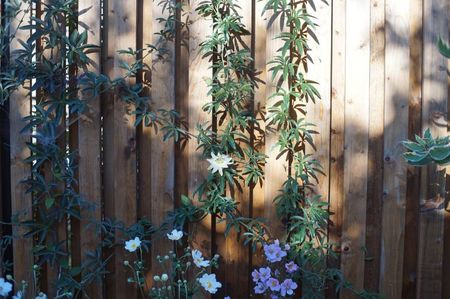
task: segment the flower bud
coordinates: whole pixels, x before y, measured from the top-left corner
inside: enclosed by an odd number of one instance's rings
[[[164,273],[163,275],[162,273],[161,280],[164,282],[168,280],[168,275]]]
[[[124,266],[129,266],[130,264],[128,263],[130,262],[126,260],[123,262]]]
[[[165,256],[164,257],[165,260],[169,260],[169,256],[167,255]]]
[[[9,280],[13,280],[13,279],[12,275],[8,275],[10,274],[6,275],[6,279]]]
[[[157,282],[161,280],[160,276],[156,275],[153,277],[153,280]]]

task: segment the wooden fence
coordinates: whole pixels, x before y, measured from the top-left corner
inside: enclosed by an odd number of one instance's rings
[[[317,35],[319,43],[312,46],[309,78],[320,82],[321,101],[308,106],[308,116],[321,134],[316,136],[317,156],[323,165],[326,176],[321,177],[318,191],[329,200],[334,225],[329,227],[329,238],[340,246],[341,256],[335,264],[355,286],[382,293],[388,298],[450,298],[450,215],[446,209],[448,196],[442,187],[450,181],[444,168],[437,177],[433,167],[419,169],[406,166],[402,158],[401,141],[420,133],[425,128],[431,128],[434,134],[446,135],[448,130],[447,116],[449,92],[447,60],[440,56],[435,45],[438,37],[449,40],[450,5],[448,0],[342,0],[326,1],[314,0],[318,26]],[[79,192],[100,206],[96,215],[99,220],[104,216],[120,219],[128,225],[143,216],[160,225],[168,211],[178,205],[180,195],[191,193],[205,174],[205,163],[198,158],[195,141],[184,147],[161,141],[161,136],[146,128],[134,128],[131,116],[125,113],[126,106],[113,98],[100,98],[91,102],[89,116],[70,128],[70,146],[79,151]],[[189,28],[178,28],[175,42],[168,45],[170,60],[160,62],[155,55],[148,62],[152,64],[152,100],[155,108],[174,108],[187,118],[190,129],[211,117],[200,109],[208,100],[205,77],[211,76],[210,63],[199,54],[199,44],[212,30],[212,22],[198,17],[194,10],[200,0],[185,0],[187,13],[177,17],[190,19]],[[135,48],[152,42],[161,25],[158,19],[168,13],[151,0],[79,0],[78,10],[90,9],[79,20],[90,26],[89,42],[103,45],[101,53],[92,56],[98,67],[110,76],[119,75],[117,49]],[[26,97],[27,90],[19,90],[0,112],[1,151],[0,172],[1,215],[5,220],[14,212],[31,209],[31,198],[20,181],[29,175],[29,166],[21,161],[28,155],[25,145],[28,137],[18,134],[23,126],[22,117],[30,113],[30,99]],[[223,239],[222,226],[206,221],[197,230],[196,242],[205,252],[218,253],[224,258],[218,277],[225,283],[222,294],[237,298],[248,298],[252,287],[249,278],[253,258],[249,251],[233,238]],[[261,15],[264,3],[256,0],[235,0],[241,4],[243,20],[251,32],[248,42],[261,78],[267,78],[267,63],[275,54],[277,47],[273,39],[278,29]],[[242,212],[247,215],[275,218],[272,201],[282,184],[283,163],[276,160],[269,138],[264,148],[269,157],[264,186],[249,190],[238,196]],[[126,281],[123,250],[117,250],[110,269],[114,273],[90,289],[91,298],[137,298],[136,294]],[[14,273],[17,280],[29,279],[33,261],[30,252],[31,240],[16,240],[13,245]],[[83,252],[96,246],[99,236],[83,233],[75,228],[72,244],[74,262],[83,261]],[[270,87],[261,84],[254,97],[256,107],[264,107]],[[165,250],[165,246],[157,243],[151,248],[153,257]],[[342,293],[340,298],[350,298],[350,294]],[[46,279],[51,281],[51,270]],[[330,292],[328,298],[337,297]]]

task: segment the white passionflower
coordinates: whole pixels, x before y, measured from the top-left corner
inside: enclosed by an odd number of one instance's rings
[[[208,292],[212,294],[215,294],[220,287],[222,287],[222,284],[216,280],[216,275],[214,274],[210,274],[205,273],[203,276],[198,279],[199,282],[204,289]]]
[[[208,267],[210,263],[208,260],[204,260],[204,259],[201,252],[199,250],[195,249],[192,251],[192,255],[193,261],[198,268],[204,267]]]
[[[233,162],[232,158],[227,155],[222,155],[224,154],[219,153],[216,155],[213,153],[211,153],[211,159],[207,159],[210,164],[209,168],[208,169],[212,171],[212,173],[219,171],[219,172],[222,177],[223,173],[223,169],[225,169],[229,167],[229,165],[233,164]]]
[[[6,297],[12,291],[12,287],[13,287],[11,283],[5,280],[4,278],[0,278],[0,296]]]
[[[180,240],[183,236],[183,232],[181,231],[177,231],[179,230],[175,229],[171,231],[172,232],[167,234],[168,239],[175,241]]]
[[[45,293],[41,292],[40,292],[36,298],[37,299],[47,299],[47,295]]]
[[[135,238],[125,242],[125,249],[129,251],[130,252],[135,252],[141,245],[141,240],[137,237],[135,237]]]

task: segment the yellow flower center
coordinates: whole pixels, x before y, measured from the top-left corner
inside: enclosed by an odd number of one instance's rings
[[[207,287],[208,289],[212,288],[212,283],[211,282],[207,282]]]
[[[137,244],[131,244],[131,248],[134,249],[138,248],[137,247]]]

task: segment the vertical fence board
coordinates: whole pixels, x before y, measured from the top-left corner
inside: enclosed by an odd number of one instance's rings
[[[142,123],[137,129],[138,163],[138,174],[137,178],[138,182],[138,210],[137,215],[139,219],[144,219],[152,221],[152,209],[153,205],[152,196],[152,160],[152,136],[154,133],[154,128],[146,126]],[[137,3],[138,7],[137,42],[137,48],[146,49],[148,44],[153,44],[153,13],[154,1],[138,0]],[[151,80],[152,72],[151,71],[144,71],[138,75],[137,81],[143,84],[144,88],[142,96],[147,96],[151,98],[151,89],[152,85]],[[157,259],[151,247],[150,252],[144,257],[145,263],[148,269],[144,276],[148,287],[151,286],[153,274],[153,262]],[[152,65],[152,55],[143,56],[143,63],[151,67]]]
[[[265,203],[264,212],[264,216],[271,225],[270,230],[273,236],[281,236],[285,229],[278,216],[274,208],[274,201],[287,177],[288,172],[288,162],[285,154],[277,159],[278,151],[279,147],[275,146],[278,139],[278,128],[270,128],[265,131],[265,153],[267,157],[265,168],[271,170],[265,172],[264,191],[264,197]],[[277,51],[282,47],[283,43],[281,39],[277,38],[281,32],[290,30],[284,24],[285,20],[279,16],[274,16],[271,9],[264,14],[268,21],[267,22],[266,47],[266,59],[268,63],[277,55]],[[279,96],[270,97],[276,92],[280,74],[279,72],[276,78],[272,79],[273,74],[269,70],[272,66],[267,64],[266,75],[266,116],[273,104],[280,100]],[[287,82],[283,82],[283,87],[287,88]]]
[[[236,298],[243,298],[249,294],[249,247],[243,244],[244,238],[240,238],[233,228],[225,238],[224,234],[226,227],[226,222],[217,223],[215,234],[217,252],[221,257],[222,263],[222,267],[219,268],[218,275],[219,280],[223,282],[223,286],[220,290],[218,296],[230,296]],[[235,188],[234,192],[229,195],[238,203],[238,208],[242,216],[249,217],[250,207],[250,188],[241,182],[242,192]],[[242,18],[241,21],[249,32],[252,32],[252,2],[248,0],[236,0],[235,3],[238,7],[237,11]],[[232,51],[238,51],[246,48],[251,50],[251,33],[240,37],[241,44]],[[245,147],[247,145],[241,144]]]
[[[324,175],[318,175],[319,181],[315,191],[317,194],[321,195],[324,201],[328,201],[329,183],[329,169],[330,141],[330,107],[331,101],[330,97],[331,81],[331,19],[331,8],[330,4],[323,1],[316,1],[314,8],[310,13],[315,17],[315,23],[319,25],[314,31],[314,35],[309,37],[310,50],[309,53],[312,61],[308,66],[307,78],[312,80],[318,82],[317,87],[321,95],[321,99],[317,99],[316,103],[310,102],[307,106],[307,120],[316,126],[312,129],[319,134],[314,135],[314,143],[317,149],[312,153],[322,166]]]
[[[152,134],[151,145],[151,151],[146,155],[151,156],[151,196],[152,204],[151,219],[153,224],[158,226],[162,224],[168,212],[174,209],[174,196],[173,192],[174,184],[174,145],[172,139],[163,142],[163,133],[159,129],[158,134]],[[160,23],[160,19],[170,19],[169,10],[162,7],[155,2],[153,6],[153,30],[155,33],[153,37],[153,44],[158,48],[163,48],[165,53],[162,57],[160,53],[155,52],[153,56],[152,67],[152,106],[155,110],[160,109],[171,110],[175,108],[174,69],[174,43],[172,40],[165,42],[159,34],[164,30],[164,23]],[[165,255],[171,248],[172,244],[165,239],[157,240],[152,245],[152,256]],[[162,271],[163,269],[159,267],[152,267],[152,271]],[[167,5],[173,5],[168,2]],[[161,273],[155,272],[156,275]]]
[[[333,248],[340,252],[341,246],[344,200],[344,145],[345,123],[344,113],[345,111],[345,91],[346,87],[345,83],[346,75],[346,0],[337,0],[332,2],[332,24],[331,83],[331,99],[330,154],[330,174],[329,209],[332,214],[330,218],[332,223],[329,227],[328,234],[329,242],[333,244]],[[328,261],[328,267],[340,268],[340,255],[336,258],[330,258]],[[338,298],[334,288],[330,288],[327,292],[327,298]]]
[[[424,0],[424,49],[423,106],[422,115],[424,128],[430,128],[434,136],[442,136],[447,134],[447,115],[442,111],[446,111],[448,102],[447,61],[438,51],[436,44],[439,36],[448,41],[448,11],[449,5],[448,1],[434,0]],[[419,263],[418,294],[419,298],[441,298],[442,283],[443,237],[444,211],[442,207],[445,196],[445,168],[428,165],[421,187],[426,195],[421,200],[420,218]]]
[[[187,71],[189,68],[189,33],[187,23],[189,19],[189,13],[186,9],[188,0],[178,0],[178,4],[182,5],[182,9],[178,9],[177,18],[176,46],[175,47],[175,100],[176,109],[180,114],[182,118],[179,125],[185,126],[189,119],[188,94],[189,88],[189,72]],[[189,156],[188,149],[185,141],[176,143],[175,148],[175,188],[174,192],[175,200],[175,205],[179,207],[181,200],[181,195],[188,195],[188,164]]]
[[[368,178],[367,186],[366,253],[364,280],[364,287],[372,291],[377,291],[379,286],[381,235],[380,224],[382,220],[383,186],[383,149],[384,145],[383,141],[384,127],[384,105],[385,93],[384,89],[385,61],[385,0],[380,0],[371,2],[371,26],[370,81],[370,104],[369,127]]]
[[[189,129],[192,133],[197,134],[196,127],[198,123],[204,125],[212,120],[210,115],[202,110],[203,106],[211,100],[207,93],[209,89],[204,79],[212,76],[211,62],[204,58],[199,44],[212,32],[212,20],[203,18],[196,12],[196,8],[199,6],[200,0],[194,0],[190,2],[189,12],[190,10],[189,43],[189,102],[188,106],[189,112]],[[196,189],[203,181],[207,175],[207,162],[197,150],[197,141],[195,138],[190,140],[188,145],[189,157],[188,176],[190,177],[189,186],[189,194],[192,195]],[[191,226],[190,236],[195,248],[200,249],[207,257],[212,251],[211,234],[212,218],[208,216],[200,222]]]
[[[384,120],[385,126],[384,149],[384,170],[384,195],[382,227],[382,236],[380,292],[389,298],[401,298],[404,235],[406,192],[406,166],[402,156],[403,148],[399,140],[406,140],[408,136],[409,77],[409,2],[386,0],[386,60],[385,83],[385,101]]]
[[[127,105],[115,95],[109,94],[105,99],[104,124],[105,156],[104,186],[105,194],[105,209],[106,217],[112,218],[122,222],[127,226],[134,224],[137,218],[136,185],[136,131],[134,127],[134,117],[127,113]],[[136,48],[136,24],[137,4],[136,0],[124,2],[110,0],[105,3],[105,13],[107,33],[105,39],[107,60],[105,66],[105,71],[110,77],[115,78],[122,75],[122,71],[119,66],[122,61],[131,62],[132,57],[120,55],[115,51],[121,49]],[[136,297],[136,288],[126,280],[131,275],[122,263],[128,258],[122,242],[115,249],[112,261],[113,273],[109,279],[110,283],[107,287],[107,298],[131,298]],[[116,241],[121,240],[122,236],[121,232],[116,232]],[[128,79],[128,83],[133,83],[133,79]]]
[[[78,230],[80,240],[81,262],[84,263],[88,260],[87,253],[95,251],[101,243],[95,230],[96,225],[90,225],[91,222],[98,223],[102,220],[102,193],[101,167],[101,147],[100,143],[101,137],[100,98],[97,97],[88,99],[88,109],[84,117],[79,120],[78,125],[78,139],[79,167],[78,169],[79,191],[81,195],[95,206],[95,210],[91,211],[81,210],[81,216],[80,229]],[[101,30],[99,21],[101,18],[101,0],[79,0],[78,5],[78,11],[87,11],[79,16],[79,31],[88,30],[88,43],[96,45],[100,45],[101,41]],[[103,297],[103,285],[99,282],[91,285],[87,291],[90,298],[94,299]],[[100,70],[100,51],[89,55],[93,63],[88,70],[99,74]],[[80,93],[80,98],[83,99],[84,95]],[[84,276],[89,273],[83,273]]]
[[[420,168],[409,166],[407,174],[407,185],[405,221],[405,238],[404,249],[403,272],[403,283],[402,298],[416,298],[418,245],[418,234],[420,187]],[[409,122],[408,129],[409,139],[414,139],[415,134],[420,135],[421,133],[422,77],[422,35],[423,13],[423,0],[410,1],[410,82],[409,105]]]
[[[26,88],[30,86],[30,82],[26,82],[26,86],[20,88],[10,97],[9,104],[10,138],[11,176],[11,203],[12,215],[19,215],[19,221],[29,220],[32,216],[32,199],[31,194],[26,193],[27,186],[22,183],[23,180],[29,178],[31,174],[31,168],[29,164],[22,161],[29,156],[30,152],[25,143],[30,141],[30,136],[19,133],[25,125],[23,118],[31,113],[31,100],[29,92]],[[32,281],[32,269],[34,262],[31,252],[33,245],[33,241],[29,238],[24,239],[19,237],[26,233],[23,228],[15,226],[13,229],[13,235],[18,237],[13,240],[13,249],[14,277],[16,281]],[[14,51],[22,48],[18,40],[26,41],[29,36],[30,32],[23,30],[19,30],[16,34],[16,38],[10,43],[10,50],[13,55]],[[31,13],[26,15],[23,20],[23,24],[30,24]],[[14,29],[19,26],[19,20],[14,20],[10,27]],[[14,61],[14,55],[10,58]]]
[[[370,0],[348,0],[346,10],[347,15],[346,34],[346,76],[345,115],[345,145],[344,160],[346,171],[344,175],[344,213],[342,243],[342,267],[344,275],[357,288],[362,288],[364,280],[364,255],[363,248],[365,244],[366,206],[367,189],[368,143],[369,99],[370,19]],[[345,294],[346,298],[352,295]],[[353,117],[358,114],[358,118]]]

